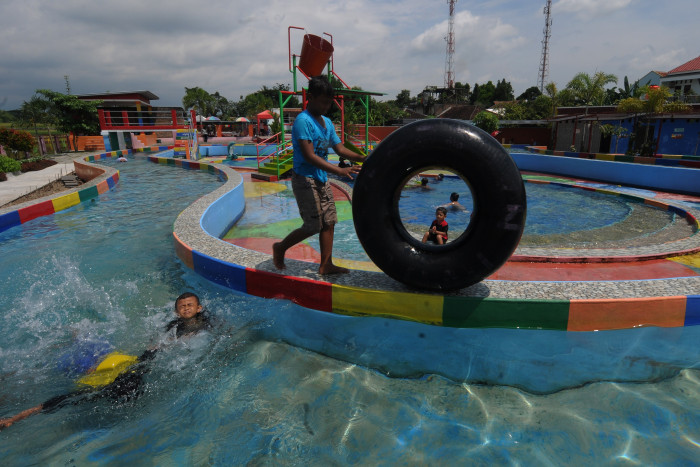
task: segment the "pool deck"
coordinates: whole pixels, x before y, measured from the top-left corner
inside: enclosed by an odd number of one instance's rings
[[[0,183],[0,207],[18,198],[48,184],[69,173],[74,171],[73,160],[85,157],[86,153],[67,153],[51,156],[50,159],[56,160],[57,164],[39,171],[26,172],[18,175],[7,174],[7,180]]]
[[[244,181],[243,176],[227,166],[214,164],[230,177],[225,186],[196,202],[177,218],[174,230],[179,257],[189,266],[214,282],[258,296],[285,298],[311,308],[347,314],[388,316],[436,324],[463,327],[490,326],[584,330],[616,329],[643,326],[686,326],[700,323],[700,235],[697,227],[700,211],[676,201],[683,200],[698,202],[698,197],[669,195],[663,199],[649,202],[663,209],[686,212],[694,234],[674,241],[626,248],[580,249],[519,248],[512,260],[486,280],[458,291],[443,295],[412,289],[365,265],[338,261],[352,269],[348,275],[319,276],[313,257],[304,246],[289,252],[285,270],[277,270],[271,262],[271,245],[277,238],[250,239],[231,244],[209,234],[201,226],[202,216],[212,203]],[[500,315],[492,310],[500,306],[506,310]],[[294,258],[305,257],[303,262]]]

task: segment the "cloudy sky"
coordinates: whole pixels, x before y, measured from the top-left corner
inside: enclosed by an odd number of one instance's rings
[[[65,92],[64,74],[69,76],[72,94],[85,94],[109,91],[148,90],[161,97],[154,105],[180,106],[185,87],[199,86],[235,100],[264,86],[293,83],[288,63],[288,26],[298,26],[315,35],[333,35],[335,71],[350,85],[385,93],[391,100],[404,88],[414,96],[427,85],[444,85],[448,6],[446,0],[245,0],[210,0],[203,2],[172,0],[0,0],[0,110],[16,109],[40,87]],[[700,55],[700,0],[553,0],[549,79],[562,88],[577,73],[602,71],[618,75],[620,86],[626,74],[632,82],[652,70],[666,71]],[[537,83],[546,0],[458,0],[454,20],[455,42],[454,69],[456,81],[472,84],[505,78],[512,83],[516,95]],[[303,32],[292,29],[292,53],[300,53]]]

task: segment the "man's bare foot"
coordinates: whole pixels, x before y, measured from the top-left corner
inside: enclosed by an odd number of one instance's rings
[[[286,267],[284,261],[284,257],[285,251],[281,250],[281,242],[277,242],[272,245],[273,258],[273,262],[274,266],[278,269],[285,269]]]
[[[319,274],[323,275],[338,274],[344,274],[349,273],[349,269],[342,267],[337,266],[331,263],[326,265],[319,268]]]

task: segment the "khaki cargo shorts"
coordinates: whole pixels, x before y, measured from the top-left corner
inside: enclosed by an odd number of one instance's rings
[[[329,182],[322,183],[312,178],[299,175],[295,173],[292,176],[292,187],[293,191],[303,223],[301,228],[305,231],[311,233],[318,233],[325,227],[337,224],[337,213],[331,186]]]

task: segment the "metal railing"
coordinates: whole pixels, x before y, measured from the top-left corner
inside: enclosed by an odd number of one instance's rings
[[[98,109],[98,117],[102,131],[118,130],[125,131],[144,132],[165,130],[188,129],[194,124],[196,124],[194,111],[185,112],[172,109],[163,111],[141,110],[143,111],[127,110],[111,110],[106,108],[104,109]]]

